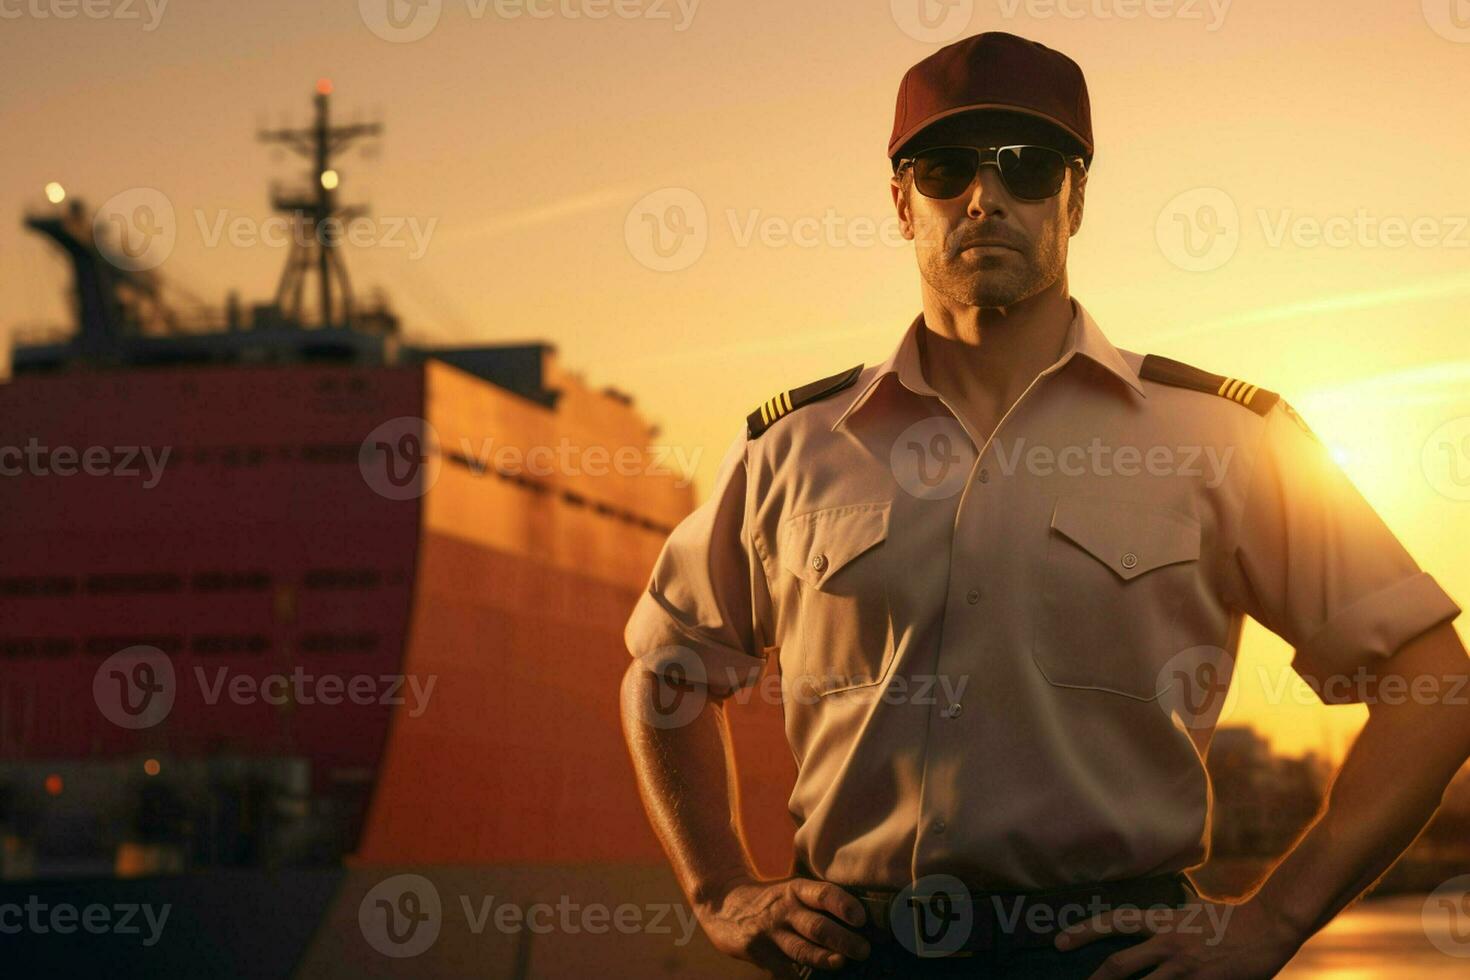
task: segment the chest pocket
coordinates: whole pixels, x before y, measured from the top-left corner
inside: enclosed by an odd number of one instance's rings
[[[1159,695],[1159,675],[1172,656],[1200,641],[1183,636],[1177,620],[1180,605],[1199,588],[1201,531],[1198,520],[1185,514],[1131,502],[1085,497],[1059,497],[1049,527],[1043,586],[1034,637],[1033,658],[1049,682],[1057,686],[1098,689],[1149,701]]]
[[[891,571],[883,545],[889,530],[890,502],[831,507],[790,518],[782,527],[778,545],[783,569],[797,579],[794,635],[782,645],[795,651],[792,665],[799,675],[797,691],[821,695],[874,685],[883,679],[893,659],[894,643],[888,590]]]

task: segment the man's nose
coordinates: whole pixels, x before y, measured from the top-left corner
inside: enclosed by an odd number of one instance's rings
[[[1000,176],[999,169],[992,163],[986,163],[979,168],[976,179],[971,186],[967,210],[970,217],[975,218],[989,214],[1004,214],[1007,203],[1009,199]]]

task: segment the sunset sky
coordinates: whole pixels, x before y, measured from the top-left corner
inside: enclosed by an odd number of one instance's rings
[[[1463,605],[1470,599],[1470,208],[1464,175],[1470,154],[1470,7],[1462,0],[1358,0],[1308,3],[1094,0],[618,0],[431,0],[387,18],[383,0],[314,3],[93,0],[95,15],[62,19],[59,0],[0,0],[0,44],[10,82],[0,92],[0,332],[66,320],[67,267],[50,246],[20,226],[51,180],[95,206],[141,188],[160,192],[173,208],[177,242],[158,272],[210,304],[235,287],[249,303],[270,298],[286,254],[279,246],[210,241],[223,220],[269,218],[268,182],[297,176],[297,162],[255,141],[258,127],[306,121],[316,79],[331,77],[338,119],[383,122],[377,154],[352,153],[341,164],[344,199],[370,202],[382,239],[348,251],[358,291],[382,287],[404,318],[409,337],[429,344],[552,340],[565,366],[632,393],[668,442],[698,451],[701,491],[749,409],[776,392],[886,354],[920,307],[912,250],[894,232],[884,153],[898,80],[909,65],[960,35],[998,28],[1031,37],[1074,57],[1089,78],[1097,146],[1083,229],[1071,245],[1070,286],[1117,346],[1176,358],[1283,393],[1297,407],[1412,552]],[[1233,719],[1260,725],[1283,751],[1344,745],[1365,711],[1269,701],[1249,683]],[[1285,663],[1290,650],[1256,626],[1247,634],[1244,667]],[[661,252],[650,233],[689,228],[683,246]]]

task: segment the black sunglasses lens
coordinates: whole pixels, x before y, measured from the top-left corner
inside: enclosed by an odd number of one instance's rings
[[[952,147],[925,151],[914,159],[913,166],[916,187],[926,197],[937,199],[950,199],[961,195],[972,185],[978,168],[979,154],[974,148]]]
[[[997,161],[1003,183],[1010,195],[1021,200],[1035,201],[1050,198],[1060,191],[1067,168],[1067,160],[1062,154],[1042,146],[1011,146],[997,151]],[[934,199],[952,199],[965,193],[973,184],[980,162],[980,151],[969,147],[944,147],[925,151],[914,158],[913,165],[916,186],[924,196]]]
[[[998,152],[998,163],[1004,185],[1013,197],[1026,200],[1042,200],[1055,195],[1060,191],[1066,171],[1067,162],[1061,154],[1047,148],[1035,146],[1006,147]]]

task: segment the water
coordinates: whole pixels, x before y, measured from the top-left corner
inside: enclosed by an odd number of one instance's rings
[[[1463,912],[1436,905],[1425,915],[1427,895],[1373,899],[1347,910],[1305,945],[1279,977],[1289,980],[1429,980],[1470,977],[1470,921]]]

